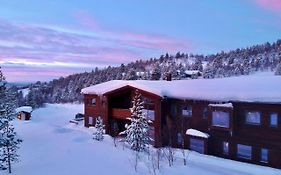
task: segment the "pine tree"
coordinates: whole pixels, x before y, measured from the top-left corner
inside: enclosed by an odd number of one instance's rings
[[[17,153],[17,149],[19,148],[19,144],[23,141],[22,140],[17,138],[17,135],[12,124],[10,123],[15,117],[15,111],[16,103],[15,94],[12,93],[7,90],[5,86],[5,79],[2,72],[0,67],[0,105],[0,158],[0,169],[4,169],[8,168],[10,174],[11,172],[11,163],[16,162],[18,159],[19,155]]]
[[[149,143],[150,143],[151,139],[148,132],[149,130],[149,123],[150,121],[144,116],[142,112],[144,108],[143,106],[143,102],[141,98],[141,92],[140,94],[138,90],[135,91],[135,95],[133,98],[131,112],[131,117],[129,118],[131,122],[130,124],[126,126],[126,130],[120,134],[126,134],[125,141],[130,145],[131,149],[132,149],[138,152],[141,151],[147,151]]]
[[[102,141],[104,138],[104,134],[103,136],[104,132],[104,128],[103,121],[100,116],[97,118],[96,119],[96,125],[95,123],[96,132],[94,134],[94,139],[100,141]]]

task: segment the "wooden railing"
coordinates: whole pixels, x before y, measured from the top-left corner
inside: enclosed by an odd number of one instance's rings
[[[122,109],[112,108],[111,111],[111,115],[113,118],[120,119],[126,119],[130,117],[131,115],[131,113],[129,109]]]

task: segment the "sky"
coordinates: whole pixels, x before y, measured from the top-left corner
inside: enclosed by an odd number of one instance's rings
[[[270,42],[274,42],[281,37],[281,0],[133,0],[58,0],[54,1],[48,0],[1,0],[0,11],[0,65],[8,82],[25,82],[46,81],[79,72],[90,71],[96,67],[103,68],[110,65],[117,66],[123,63],[128,63],[140,59],[144,60],[153,57],[157,57],[168,52],[174,54],[179,51],[187,53],[202,54],[209,54]]]

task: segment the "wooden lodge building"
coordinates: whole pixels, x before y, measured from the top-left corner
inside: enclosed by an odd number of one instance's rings
[[[125,129],[125,124],[129,122],[126,118],[130,117],[131,100],[136,89],[140,91],[143,98],[145,110],[143,111],[153,122],[150,128],[150,134],[154,139],[154,146],[159,147],[170,145],[174,147],[183,147],[205,154],[214,155],[219,157],[279,168],[281,168],[281,76],[263,76],[259,77],[251,76],[240,77],[216,79],[207,79],[164,81],[148,81],[142,80],[130,81],[114,80],[82,89],[84,95],[85,127],[93,126],[96,117],[101,116],[106,126],[106,132],[114,136]]]

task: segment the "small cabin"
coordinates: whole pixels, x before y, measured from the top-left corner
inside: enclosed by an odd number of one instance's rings
[[[16,109],[17,117],[18,119],[23,120],[30,120],[32,111],[32,107],[30,106],[24,106],[20,107]]]

